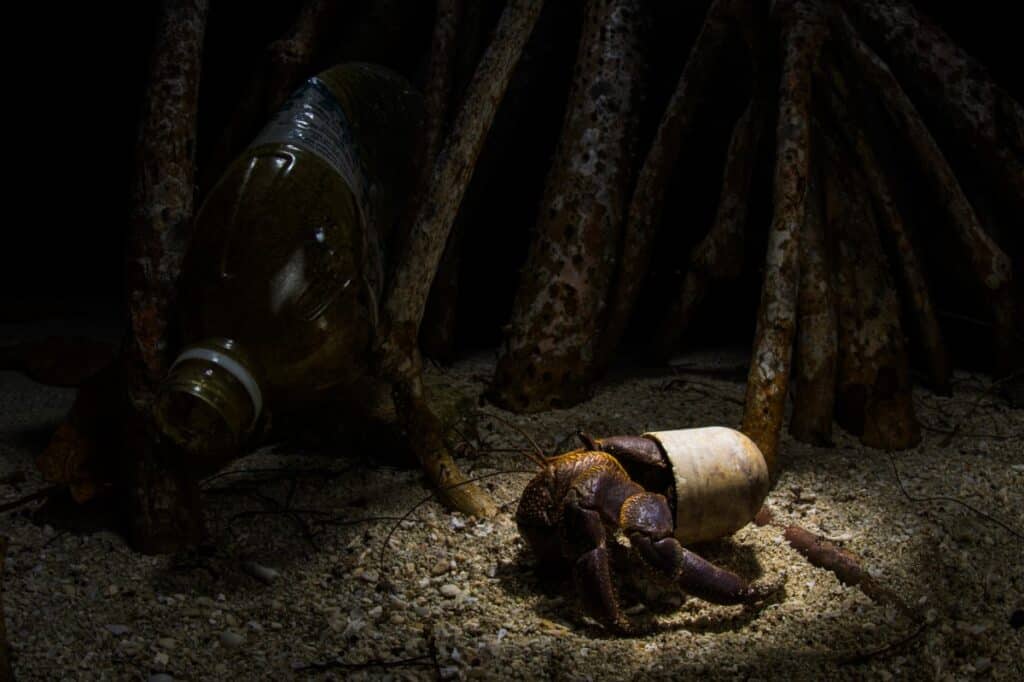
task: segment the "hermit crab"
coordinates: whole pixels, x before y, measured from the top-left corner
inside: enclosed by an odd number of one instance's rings
[[[580,433],[585,447],[545,460],[541,471],[525,487],[516,514],[518,529],[542,565],[570,565],[583,607],[589,615],[607,627],[625,634],[639,629],[620,606],[613,569],[613,554],[624,548],[630,565],[656,582],[716,604],[753,604],[773,594],[781,585],[780,579],[752,584],[698,556],[683,545],[726,537],[750,522],[761,507],[769,489],[769,472],[759,448],[742,433],[720,426],[595,439]]]

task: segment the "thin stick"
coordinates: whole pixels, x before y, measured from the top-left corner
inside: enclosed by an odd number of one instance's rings
[[[890,452],[886,451],[889,458],[899,488],[903,495],[909,500],[913,502],[951,502],[959,505],[988,521],[1002,528],[1008,533],[1019,540],[1024,540],[1024,534],[1002,521],[983,511],[978,509],[959,499],[947,496],[936,496],[918,497],[910,495],[904,486],[901,478],[894,458]]]
[[[8,680],[14,680],[8,648],[3,603],[4,566],[8,544],[8,539],[4,536],[0,536],[0,678]]]
[[[415,511],[434,497],[433,493],[426,496],[420,500],[397,520],[385,537],[382,543],[379,555],[379,568],[383,572],[385,566],[384,559],[384,555],[391,538],[403,522],[407,520]],[[536,475],[537,472],[533,470],[504,470],[480,475],[479,475],[451,485],[450,488],[455,488],[472,484],[478,481],[496,476],[517,473]]]
[[[294,673],[312,674],[334,669],[342,669],[348,671],[366,670],[372,668],[417,667],[435,667],[429,653],[418,656],[402,659],[389,660],[379,659],[373,659],[363,662],[349,663],[338,660],[320,663],[310,663],[292,669]]]
[[[0,514],[17,509],[32,502],[43,499],[47,499],[56,493],[66,489],[66,485],[52,485],[33,492],[9,502],[0,505]]]
[[[479,410],[479,414],[493,419],[511,428],[524,437],[534,449],[537,457],[530,457],[530,460],[542,467],[546,465],[546,456],[543,450],[531,435],[519,426],[507,419],[499,415],[489,412]]]

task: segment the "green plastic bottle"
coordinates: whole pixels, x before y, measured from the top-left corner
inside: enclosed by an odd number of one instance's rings
[[[182,447],[199,472],[213,471],[238,452],[265,411],[300,406],[353,385],[367,372],[385,266],[384,246],[411,178],[409,159],[422,113],[422,99],[402,77],[378,66],[354,63],[334,67],[307,81],[220,179],[200,208],[180,280],[179,303],[184,347],[161,387],[156,416],[163,432]]]

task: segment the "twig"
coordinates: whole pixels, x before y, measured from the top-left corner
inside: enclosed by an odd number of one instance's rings
[[[666,391],[671,390],[679,386],[684,389],[688,389],[696,391],[706,396],[715,398],[741,406],[745,405],[744,400],[723,394],[715,389],[714,385],[688,378],[686,379],[673,379],[660,386],[657,390]]]
[[[435,497],[433,492],[420,500],[401,516],[391,528],[385,537],[381,545],[379,556],[379,568],[383,572],[385,567],[384,558],[385,553],[391,538],[401,524],[405,521],[420,507]],[[503,470],[480,475],[459,482],[451,485],[450,488],[471,484],[481,480],[501,475],[518,473],[534,475],[538,472],[534,470],[516,470]]]
[[[916,497],[909,494],[906,489],[899,474],[895,460],[891,452],[885,451],[888,456],[898,485],[903,495],[909,500],[916,503],[925,502],[951,502],[959,505],[988,521],[1002,528],[1018,540],[1024,540],[1024,534],[998,519],[985,512],[980,510],[957,498],[946,496],[936,496]]]
[[[0,513],[8,512],[21,507],[34,501],[47,498],[60,491],[65,490],[67,486],[63,485],[52,485],[16,499],[16,500],[0,505]]]
[[[350,663],[338,660],[319,663],[311,663],[293,668],[293,672],[306,674],[310,674],[335,669],[343,669],[347,671],[365,670],[371,668],[412,667],[433,667],[433,663],[430,658],[430,654],[424,654],[419,656],[403,659],[386,660],[382,659],[372,659],[364,662]]]
[[[964,422],[970,419],[977,411],[981,406],[983,400],[994,392],[1001,384],[1012,382],[1024,374],[1024,370],[1019,370],[992,382],[985,390],[980,393],[977,399],[965,415],[961,416],[956,424],[946,437],[939,443],[943,447],[947,447],[959,433]]]
[[[4,567],[8,543],[8,539],[4,536],[0,536],[0,678],[7,680],[14,680],[8,648],[3,603],[3,589]]]
[[[859,557],[824,537],[811,532],[799,526],[785,524],[775,521],[773,513],[767,506],[763,506],[754,518],[754,523],[759,526],[771,525],[782,530],[785,540],[814,566],[831,571],[843,584],[857,587],[874,602],[881,604],[890,604],[912,621],[918,621],[918,616],[898,594],[878,583],[862,566]]]
[[[838,661],[838,665],[854,665],[867,662],[872,659],[880,657],[892,652],[905,646],[921,636],[931,625],[926,622],[922,622],[908,634],[880,648],[844,657]]]
[[[499,415],[484,411],[478,411],[480,415],[488,417],[497,421],[507,426],[523,436],[534,449],[539,459],[530,458],[533,462],[538,464],[543,467],[545,464],[546,455],[535,439],[523,429],[511,421]]]

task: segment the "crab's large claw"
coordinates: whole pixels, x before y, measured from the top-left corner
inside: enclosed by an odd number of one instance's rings
[[[641,561],[657,573],[672,581],[685,592],[709,602],[720,604],[754,603],[769,596],[781,587],[781,580],[769,583],[751,584],[735,574],[717,566],[681,546],[673,534],[672,514],[663,496],[646,492],[631,497],[623,503],[620,519],[620,526],[628,537],[633,551]]]

